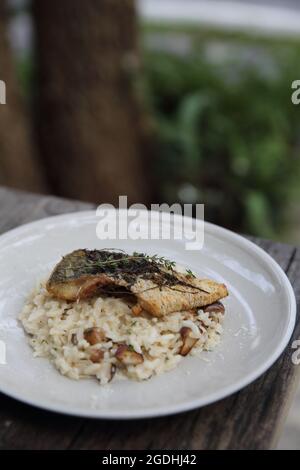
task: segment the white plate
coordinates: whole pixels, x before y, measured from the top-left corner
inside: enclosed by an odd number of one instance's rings
[[[286,275],[271,257],[258,247],[245,239],[222,228],[206,223],[204,248],[199,251],[185,251],[183,241],[136,241],[124,240],[110,243],[98,240],[95,231],[97,220],[94,212],[81,212],[41,220],[18,228],[0,236],[0,340],[5,341],[7,352],[7,365],[0,365],[0,388],[2,392],[24,402],[46,409],[80,416],[106,418],[135,418],[159,416],[183,411],[206,405],[229,395],[250,383],[268,369],[280,355],[286,346],[294,328],[296,309],[294,293]],[[61,256],[77,248],[103,248],[108,246],[120,247],[126,250],[161,254],[189,268],[197,274],[213,278],[226,283],[231,295],[225,300],[226,314],[222,341],[215,351],[202,354],[201,358],[187,357],[172,371],[144,382],[120,381],[101,387],[96,380],[73,381],[60,375],[46,359],[34,358],[22,328],[16,319],[26,297],[38,280],[47,276],[50,270]]]

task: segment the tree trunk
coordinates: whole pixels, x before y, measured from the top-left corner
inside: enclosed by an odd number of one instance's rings
[[[124,194],[128,195],[128,202],[147,202],[149,194],[144,165],[143,150],[143,115],[135,95],[131,74],[135,71],[138,63],[137,50],[137,31],[134,4],[133,0],[90,0],[86,2],[79,0],[54,0],[50,2],[35,0],[33,5],[36,24],[36,34],[39,88],[39,137],[41,154],[47,166],[47,172],[55,192],[60,195],[98,202],[116,203],[118,196]]]
[[[15,70],[11,52],[6,35],[6,14],[4,2],[2,1],[0,7],[0,79],[5,82],[6,88],[6,104],[0,104],[0,184],[33,191],[43,191],[45,188],[43,184],[39,169],[36,161],[34,155],[30,132],[29,120],[22,103],[15,74]]]

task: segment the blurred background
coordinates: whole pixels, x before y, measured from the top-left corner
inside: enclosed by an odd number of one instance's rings
[[[7,83],[7,104],[0,107],[0,184],[12,187],[90,201],[117,203],[119,195],[127,194],[129,203],[139,202],[149,204],[155,202],[205,203],[205,219],[237,231],[294,243],[300,241],[300,109],[291,102],[291,83],[300,78],[300,2],[296,0],[214,0],[91,0],[84,2],[77,0],[0,0],[0,79]],[[279,447],[300,449],[300,398],[298,396]]]

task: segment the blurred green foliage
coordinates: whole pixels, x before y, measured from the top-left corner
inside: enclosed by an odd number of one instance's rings
[[[285,43],[278,41],[258,41],[239,37],[231,38],[228,50],[235,52],[223,60],[212,60],[211,37],[200,36],[188,54],[177,54],[146,49],[144,55],[145,81],[144,88],[147,102],[153,118],[157,149],[157,157],[153,165],[158,186],[160,199],[166,202],[194,202],[205,203],[206,219],[233,229],[276,239],[288,222],[289,203],[299,197],[300,158],[299,154],[300,132],[300,108],[291,103],[291,82],[300,78],[299,44],[296,40]],[[223,34],[220,47],[226,43]]]
[[[192,40],[189,53],[179,54],[150,50],[149,46],[143,49],[144,77],[136,83],[138,93],[142,93],[153,122],[157,156],[152,168],[157,185],[157,198],[160,202],[205,203],[205,219],[236,230],[272,238],[281,238],[285,228],[289,225],[290,204],[300,198],[300,107],[291,103],[291,83],[300,77],[300,41],[258,37],[232,32],[223,32],[215,30],[202,30],[184,25],[180,27],[172,27],[172,34],[182,34]],[[17,61],[17,69],[24,96],[33,105],[35,94],[35,62],[30,51],[27,55]],[[171,29],[162,25],[142,25],[142,36],[169,34]],[[220,44],[223,48],[223,59],[213,57],[216,50],[220,52]]]

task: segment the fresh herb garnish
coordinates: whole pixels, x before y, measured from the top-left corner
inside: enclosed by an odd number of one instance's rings
[[[205,290],[189,282],[188,278],[196,277],[191,270],[187,270],[187,276],[183,276],[176,272],[175,267],[176,263],[156,254],[151,256],[144,253],[134,252],[130,255],[120,250],[112,250],[105,249],[101,250],[78,250],[69,256],[63,259],[61,269],[55,271],[53,275],[52,281],[56,282],[65,281],[65,279],[72,280],[88,275],[93,276],[98,276],[102,274],[106,276],[125,281],[124,286],[116,285],[105,286],[103,289],[103,294],[118,295],[132,295],[130,287],[134,285],[138,279],[148,280],[153,282],[153,287],[146,288],[145,290],[164,287],[176,290],[178,286],[191,287],[194,294],[196,290],[208,293]],[[99,293],[101,290],[101,286],[99,286]]]
[[[189,269],[186,269],[186,274],[187,272],[188,277],[192,277],[195,278],[196,277],[194,273]]]

